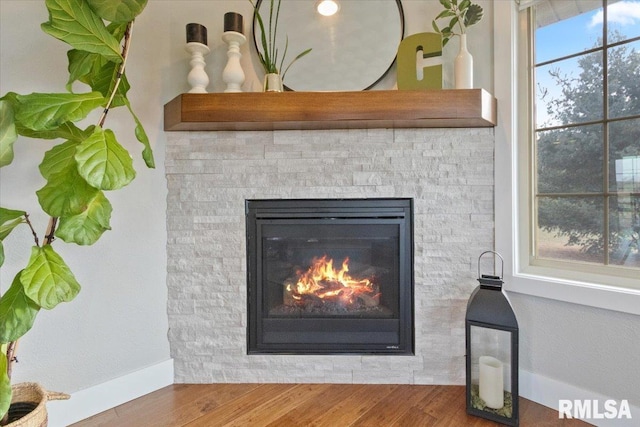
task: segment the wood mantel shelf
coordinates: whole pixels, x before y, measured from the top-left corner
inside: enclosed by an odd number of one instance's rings
[[[182,93],[164,106],[164,131],[262,130],[303,129],[406,128],[428,128],[491,127],[496,125],[497,115],[497,100],[484,89],[465,89],[461,90],[437,90],[403,91],[398,90],[346,92],[220,93],[198,94]]]

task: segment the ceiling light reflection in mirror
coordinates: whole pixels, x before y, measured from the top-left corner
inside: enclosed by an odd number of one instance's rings
[[[316,9],[321,15],[326,16],[331,16],[338,12],[339,8],[339,4],[333,0],[320,0],[317,4]]]
[[[285,39],[288,35],[287,55],[284,62],[285,66],[299,53],[311,47],[311,52],[296,62],[287,72],[284,82],[286,88],[297,91],[356,91],[368,89],[380,80],[386,73],[394,62],[399,44],[404,35],[404,20],[400,0],[336,0],[338,7],[337,13],[330,16],[324,16],[319,13],[318,8],[322,2],[317,0],[281,0],[281,5],[277,33],[277,43],[280,59],[286,43]],[[263,0],[257,5],[267,26],[270,0]],[[258,38],[256,45],[261,52],[260,31],[254,21],[254,40]]]

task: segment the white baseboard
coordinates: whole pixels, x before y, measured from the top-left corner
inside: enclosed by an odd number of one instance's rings
[[[520,370],[519,383],[519,394],[523,397],[558,411],[559,399],[580,400],[586,399],[593,400],[598,400],[601,409],[606,400],[612,399],[618,402],[618,409],[621,403],[620,399],[625,399],[625,395],[617,398],[609,397],[568,384],[543,376],[526,371]],[[631,419],[624,418],[606,419],[582,419],[586,422],[601,427],[632,427],[640,425],[640,407],[630,405]],[[599,411],[604,413],[604,408]]]
[[[173,359],[165,361],[149,367],[86,389],[73,393],[69,401],[52,401],[47,404],[47,408],[50,427],[64,427],[102,412],[174,383]]]

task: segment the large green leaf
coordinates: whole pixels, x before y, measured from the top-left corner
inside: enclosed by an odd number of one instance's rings
[[[104,103],[104,97],[98,92],[93,92],[81,94],[63,93],[33,93],[29,95],[17,95],[18,106],[15,119],[23,126],[37,131],[50,130],[58,128],[66,122],[74,122],[83,119],[92,111]]]
[[[142,158],[144,159],[145,163],[148,168],[155,168],[155,162],[153,154],[148,137],[146,133],[142,124],[133,110],[129,102],[127,100],[126,104],[128,108],[136,123],[135,133],[137,140],[143,144],[144,148],[142,154]]]
[[[118,63],[122,61],[119,42],[108,31],[104,23],[93,11],[85,0],[46,0],[46,5],[49,12],[49,21],[41,25],[43,31],[67,43],[77,49],[99,54],[110,61]]]
[[[122,40],[124,37],[128,28],[129,24],[129,22],[111,22],[107,27],[107,29],[114,38],[118,40]]]
[[[120,69],[120,65],[107,61],[102,57],[96,54],[74,49],[67,52],[69,63],[69,79],[67,83],[67,90],[72,92],[72,84],[76,81],[80,81],[90,86],[93,91],[100,92],[105,99],[105,103],[109,99],[114,86],[117,80],[117,74]],[[121,106],[125,104],[126,95],[130,87],[125,74],[123,74],[115,97],[110,106],[111,107]],[[115,27],[114,31],[119,30]]]
[[[452,31],[453,31],[455,26],[457,25],[459,21],[459,17],[458,16],[454,16],[450,21],[447,28],[449,28],[451,32]]]
[[[73,49],[67,52],[68,62],[69,79],[67,85],[67,90],[72,93],[71,86],[75,81],[81,81],[87,84],[92,80],[91,75],[101,69],[108,61],[99,54],[77,49]],[[117,41],[123,38],[127,28],[127,24],[116,23],[112,23],[107,26],[107,30]]]
[[[106,63],[103,61],[97,63],[91,74],[86,76],[83,81],[91,86],[93,90],[100,91],[108,100],[118,79],[118,74],[120,71],[120,64]],[[110,108],[121,106],[126,104],[126,95],[130,87],[126,76],[123,72],[116,95],[112,101]],[[118,41],[123,39],[129,27],[129,22],[121,23],[113,22],[108,25],[107,29]]]
[[[21,224],[25,222],[23,218],[18,218],[11,221],[0,225],[0,241],[4,240],[10,233],[14,228]]]
[[[136,137],[144,146],[142,157],[145,163],[148,168],[155,168],[155,162],[153,152],[150,145],[148,137],[141,123],[135,115],[136,124],[135,133]]]
[[[440,18],[455,16],[455,12],[448,10],[444,10],[438,15],[437,15],[435,19],[442,19]]]
[[[105,101],[108,100],[114,88],[119,67],[115,64],[107,62],[99,69],[94,73],[89,76],[87,76],[86,83],[90,85],[92,90],[101,92],[105,98]],[[130,87],[125,74],[123,74],[115,96],[110,105],[110,108],[112,108],[125,105],[126,95]]]
[[[9,409],[11,403],[12,393],[11,382],[8,376],[7,371],[7,361],[6,356],[4,352],[0,352],[0,419],[4,416]]]
[[[85,210],[87,206],[95,196],[98,190],[87,183],[78,173],[75,167],[70,167],[50,176],[45,186],[36,192],[40,204],[43,210],[48,214],[54,217],[60,217],[78,214]]]
[[[43,308],[48,309],[52,309],[60,303],[72,301],[80,290],[80,286],[72,273],[61,257],[55,252],[51,245],[45,245],[41,247],[34,246],[27,266],[22,273],[20,280],[25,290],[26,295],[37,304]]]
[[[99,69],[104,61],[103,57],[97,54],[77,49],[72,49],[67,52],[69,78],[67,84],[67,90],[72,93],[72,84],[76,81],[81,81],[86,83],[86,76],[90,75],[94,69]]]
[[[7,237],[14,228],[21,224],[25,222],[24,218],[25,212],[23,211],[11,210],[3,208],[0,208],[0,242]],[[1,243],[0,244],[0,267],[4,261],[4,249]]]
[[[0,207],[0,225],[1,225],[8,221],[12,221],[13,220],[21,217],[25,215],[25,211],[18,210],[14,210]]]
[[[116,1],[112,0],[87,0],[87,1],[96,14],[107,21],[118,22],[126,22],[131,21],[142,12],[146,5],[147,0],[120,0]]]
[[[473,25],[480,21],[483,15],[483,11],[482,7],[476,4],[471,4],[468,9],[465,15],[464,22],[465,28]]]
[[[11,231],[16,227],[21,224],[25,222],[23,218],[17,218],[10,221],[0,223],[0,267],[4,264],[5,257],[4,248],[2,242]]]
[[[14,119],[13,105],[7,100],[0,100],[0,168],[11,163],[14,157],[13,146],[14,143],[17,139],[17,134]]]
[[[66,122],[54,129],[38,131],[27,128],[17,123],[17,129],[19,134],[28,137],[38,139],[59,139],[57,138],[80,141],[86,138],[85,132],[76,126],[71,122]],[[93,124],[90,128],[89,134],[92,132]]]
[[[49,179],[53,175],[61,172],[70,168],[76,168],[77,164],[74,157],[75,156],[76,148],[80,143],[73,141],[67,141],[57,145],[45,153],[43,160],[39,166],[40,173],[45,179]]]
[[[112,210],[112,206],[102,192],[98,192],[96,196],[90,203],[85,211],[75,216],[65,217],[60,218],[59,226],[56,231],[55,235],[68,243],[75,243],[79,245],[91,245],[97,241],[105,231],[111,229],[109,223]]]
[[[113,190],[121,188],[130,183],[135,177],[135,172],[130,154],[116,140],[114,133],[110,130],[104,130],[97,128],[92,136],[78,146],[75,157],[78,164],[78,172],[91,186],[103,190]]]
[[[6,343],[17,340],[29,331],[32,327],[37,314],[40,308],[36,303],[26,296],[24,288],[20,280],[23,271],[20,271],[15,277],[10,287],[0,299],[0,343]]]

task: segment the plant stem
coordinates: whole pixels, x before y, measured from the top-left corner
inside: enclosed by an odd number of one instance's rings
[[[273,9],[274,5],[273,0],[271,0],[270,3],[269,25],[269,31],[268,35],[269,45],[269,50],[271,53],[272,58],[272,62],[275,63],[273,58],[274,50],[274,40],[272,37],[272,27],[273,13]],[[276,22],[276,27],[277,25],[277,20]]]
[[[133,23],[134,21],[129,22],[125,31],[124,38],[124,42],[123,49],[121,55],[123,60],[116,74],[116,80],[110,97],[98,122],[98,127],[103,127],[107,115],[109,111],[114,98],[117,93],[118,88],[122,80],[124,73],[130,45],[131,41],[131,35]]]
[[[460,34],[464,34],[466,31],[466,29],[464,25],[463,25],[466,13],[467,12],[461,12],[460,9],[456,7],[456,14],[458,17],[458,24],[460,28]]]
[[[277,32],[279,17],[280,8],[281,4],[281,0],[277,0],[278,2],[276,12],[275,22],[273,36],[273,47],[275,51],[275,49],[277,36]],[[277,55],[273,59],[274,72],[278,73],[282,70],[277,68],[277,63]],[[284,59],[284,53],[282,58]]]
[[[7,360],[7,375],[9,379],[11,379],[12,371],[12,365],[15,360],[15,351],[17,347],[17,341],[12,341],[7,344],[7,352],[6,356]]]
[[[43,244],[44,245],[42,246],[51,244],[55,238],[54,234],[57,224],[58,218],[56,217],[51,217],[50,216],[48,225],[45,234]]]
[[[32,224],[29,219],[29,215],[26,213],[24,214],[25,220],[25,221],[29,227],[34,238],[34,239],[36,246],[39,246],[39,239],[37,234]]]
[[[15,341],[7,343],[6,354],[7,363],[6,366],[6,372],[10,383],[11,381],[12,369],[12,365],[15,359],[14,352],[18,341]],[[8,424],[9,416],[8,410],[7,413],[0,420],[0,425],[3,426]],[[4,357],[1,352],[0,357]]]

